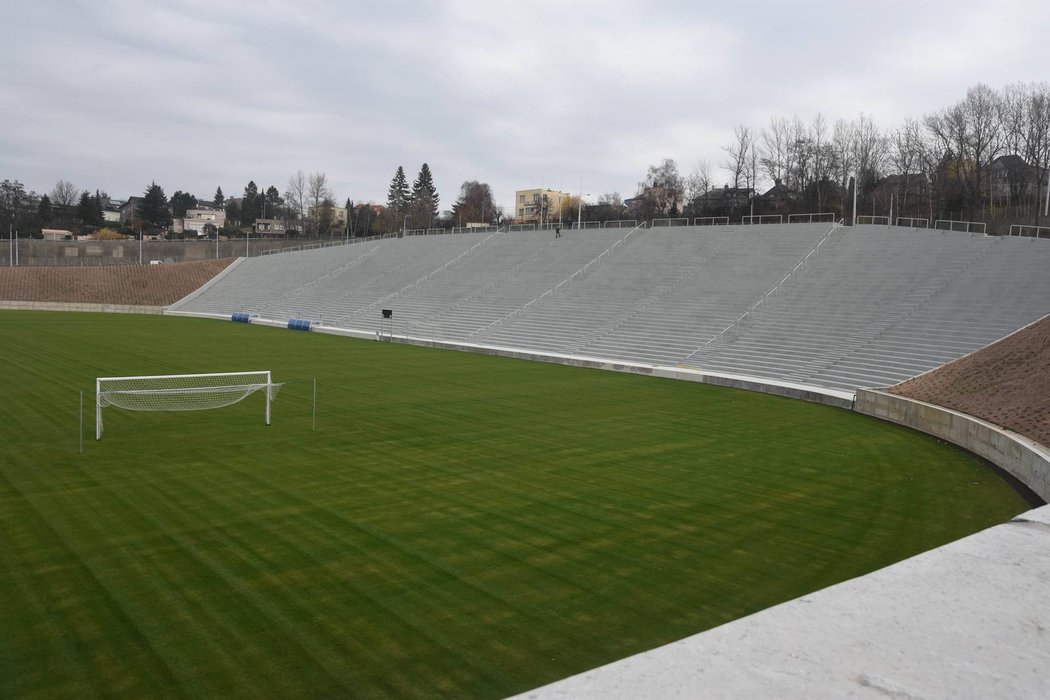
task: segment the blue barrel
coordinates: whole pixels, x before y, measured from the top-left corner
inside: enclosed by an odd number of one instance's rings
[[[243,312],[236,312],[232,314],[231,320],[234,322],[245,323],[250,323],[250,314]]]

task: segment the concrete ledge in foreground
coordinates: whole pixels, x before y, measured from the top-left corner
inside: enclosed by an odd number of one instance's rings
[[[1044,506],[1003,524],[859,578],[850,580],[705,632],[516,696],[538,700],[569,698],[712,697],[843,698],[1050,698],[1050,506]]]

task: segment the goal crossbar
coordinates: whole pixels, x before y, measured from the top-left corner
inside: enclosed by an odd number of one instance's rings
[[[101,377],[96,379],[96,440],[100,440],[103,432],[103,408],[114,407],[132,411],[184,411],[222,408],[238,402],[258,391],[266,391],[265,421],[268,426],[271,421],[270,405],[282,384],[273,384],[270,371],[166,375],[149,375],[118,377]]]

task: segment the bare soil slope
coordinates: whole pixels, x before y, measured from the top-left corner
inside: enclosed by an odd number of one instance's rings
[[[131,265],[84,267],[14,267],[0,268],[0,300],[72,303],[98,303],[159,306],[172,304],[200,287],[233,262],[234,258],[158,265]]]
[[[1035,323],[981,350],[952,362],[938,369],[892,387],[890,392],[964,412],[1026,436],[1050,447],[1050,315]]]

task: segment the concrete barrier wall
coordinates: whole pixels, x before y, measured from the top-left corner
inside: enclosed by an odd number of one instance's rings
[[[101,241],[49,241],[33,239],[18,239],[17,266],[87,266],[139,264],[140,249],[139,240]],[[141,257],[144,264],[152,260],[171,262],[193,261],[244,256],[246,252],[245,239],[220,240],[217,257],[215,241],[175,240],[143,240]],[[253,237],[248,240],[247,251],[250,257],[254,257],[270,251],[331,242],[308,239],[289,241],[274,239],[257,239]],[[8,245],[5,241],[0,248],[0,266],[8,266],[11,262]]]
[[[861,413],[909,427],[953,443],[990,461],[1020,480],[1045,501],[1050,501],[1050,449],[1026,438],[969,415],[931,404],[877,390],[861,389],[857,394],[855,410]]]
[[[67,311],[80,312],[119,313],[154,314],[162,314],[165,307],[159,306],[149,306],[93,303],[70,303],[48,302],[14,301],[0,301],[0,310]]]

